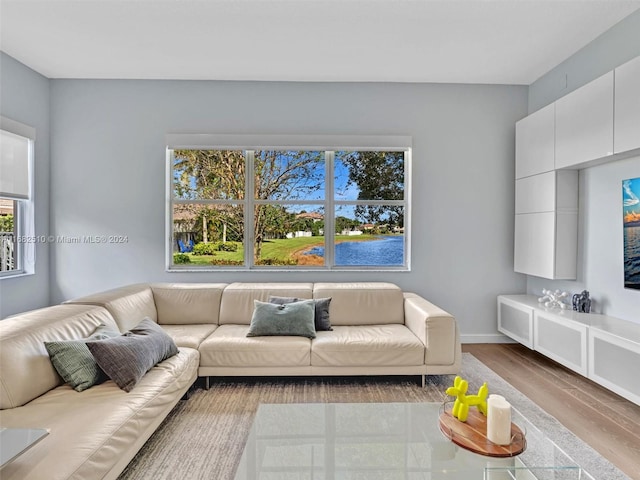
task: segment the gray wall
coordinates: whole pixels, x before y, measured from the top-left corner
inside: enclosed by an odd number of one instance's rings
[[[538,295],[543,288],[560,289],[575,293],[588,289],[594,301],[594,311],[640,323],[640,291],[623,288],[622,195],[622,179],[640,177],[640,156],[586,169],[580,171],[578,278],[576,282],[562,281],[551,281],[535,277],[527,277],[527,291]],[[640,54],[640,10],[625,19],[530,86],[529,93],[529,112],[533,112],[620,65]],[[567,77],[569,88],[559,88]]]
[[[34,166],[35,235],[48,235],[49,225],[49,113],[50,97],[49,80],[0,51],[0,114],[35,128],[36,134]],[[12,278],[0,278],[0,318],[26,310],[47,306],[50,300],[49,277],[49,246],[44,243],[36,244],[35,274]]]
[[[524,292],[525,277],[513,272],[514,123],[527,113],[527,87],[503,86],[416,84],[370,84],[268,83],[181,81],[110,81],[52,80],[52,123],[51,228],[54,235],[127,235],[128,244],[104,245],[55,243],[52,247],[52,301],[56,302],[128,283],[150,281],[336,281],[369,280],[390,281],[425,296],[457,316],[465,341],[496,340],[496,294]],[[164,135],[169,132],[295,134],[364,134],[409,135],[413,136],[413,251],[411,272],[379,273],[323,272],[265,272],[165,273],[165,196],[166,168]]]
[[[529,86],[529,113],[532,113],[615,68],[640,54],[640,9],[601,35],[589,44],[537,80]]]

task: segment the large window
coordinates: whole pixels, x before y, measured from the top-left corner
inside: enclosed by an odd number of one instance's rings
[[[36,239],[33,233],[33,204],[31,196],[33,147],[33,143],[35,139],[35,129],[4,117],[0,117],[0,278],[33,272],[34,246]]]
[[[232,269],[379,269],[405,270],[409,268],[409,244],[408,240],[410,141],[407,137],[315,137],[311,139],[296,137],[259,137],[234,137],[175,135],[168,138],[169,185],[168,192],[168,265],[171,270],[227,268]]]

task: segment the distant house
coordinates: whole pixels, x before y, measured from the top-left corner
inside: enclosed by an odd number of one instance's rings
[[[0,199],[0,215],[4,216],[9,215],[13,215],[14,211],[13,200],[4,199]]]
[[[322,214],[315,212],[304,212],[306,213],[301,213],[296,215],[296,219],[310,219],[314,221],[315,222],[321,221],[325,218]]]
[[[341,235],[347,236],[351,236],[362,235],[363,233],[361,230],[357,229],[351,230],[347,229],[343,229],[345,230],[342,230]]]
[[[286,234],[286,238],[292,239],[290,238],[306,237],[310,237],[312,236],[312,232],[308,231],[298,231],[294,232],[290,232]]]

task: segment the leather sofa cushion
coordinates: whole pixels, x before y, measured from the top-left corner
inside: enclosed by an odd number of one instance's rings
[[[203,341],[200,347],[201,357],[200,363],[201,367],[279,367],[310,366],[310,348],[311,340],[305,337],[293,336],[281,336],[247,337],[249,330],[249,325],[221,325],[213,334]]]
[[[315,283],[313,290],[313,298],[332,298],[330,306],[330,321],[332,326],[404,324],[404,299],[402,290],[394,284],[379,282],[348,282],[346,283]]]
[[[220,303],[223,291],[227,284],[219,283],[215,284],[152,284],[151,287],[157,311],[157,320],[160,325],[199,324],[218,324],[219,318]]]
[[[421,341],[407,328],[402,325],[392,324],[390,325],[362,326],[335,326],[333,331],[325,332],[317,332],[317,336],[312,343],[311,366],[338,366],[342,367],[357,366],[411,366],[424,364],[425,348]]]
[[[203,340],[205,339],[219,327],[217,325],[209,324],[181,325],[169,325],[163,324],[161,326],[174,341],[178,347],[186,347],[198,349]]]
[[[19,407],[63,383],[63,381],[54,368],[45,347],[44,341],[57,341],[82,339],[90,336],[101,323],[117,331],[116,323],[108,311],[100,307],[84,305],[57,305],[52,307],[36,310],[13,316],[0,321],[0,405],[0,409]]]
[[[296,297],[300,299],[312,299],[313,283],[268,283],[234,283],[227,286],[224,291],[221,299],[219,324],[222,325],[226,324],[249,325],[251,321],[254,309],[254,300],[258,300],[262,302],[268,302],[269,296],[290,297]]]

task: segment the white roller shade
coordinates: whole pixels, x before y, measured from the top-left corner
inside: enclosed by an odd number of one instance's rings
[[[15,132],[26,133],[27,135],[31,132],[20,127],[27,127],[2,117],[0,133],[0,197],[16,199],[28,199],[30,195],[30,150],[32,147],[32,139],[27,136],[21,135]]]

